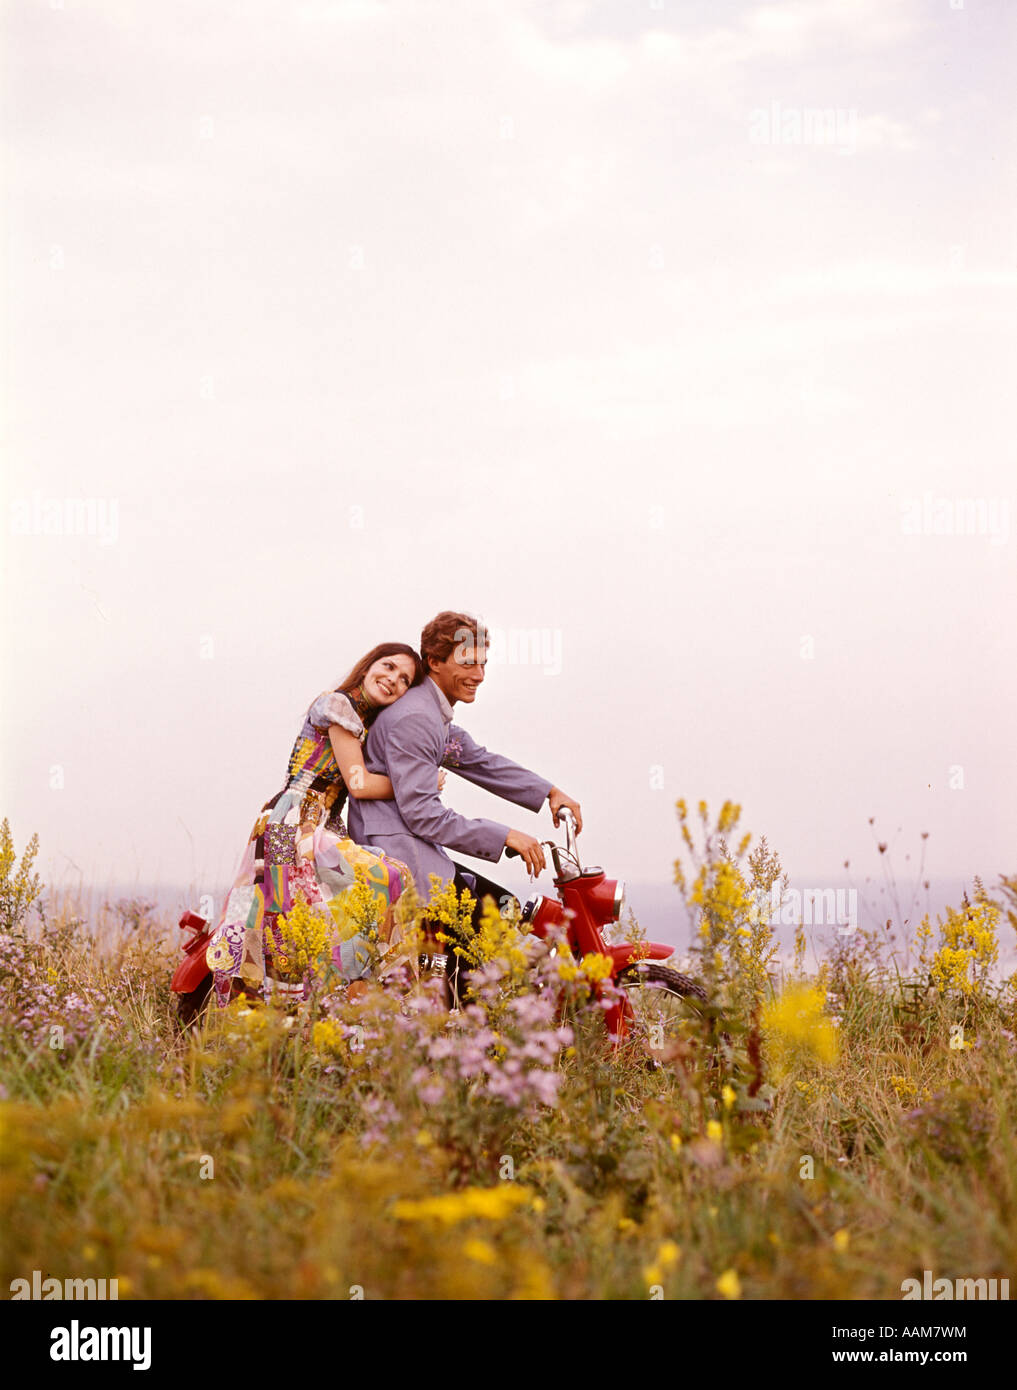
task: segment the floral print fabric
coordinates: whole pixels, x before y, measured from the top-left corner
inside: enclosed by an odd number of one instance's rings
[[[330,743],[328,727],[336,723],[363,741],[366,735],[363,717],[369,707],[340,691],[326,691],[312,703],[291,751],[284,788],[265,804],[252,830],[221,915],[206,952],[206,960],[213,973],[217,1004],[225,1006],[238,980],[250,990],[260,990],[271,971],[272,956],[277,945],[277,918],[291,910],[299,893],[318,914],[327,918],[334,937],[332,960],[347,979],[359,978],[369,967],[365,940],[348,932],[342,897],[355,882],[355,868],[362,866],[379,903],[380,937],[394,946],[392,908],[411,877],[406,866],[371,849],[356,845],[349,837],[342,816],[348,793]]]

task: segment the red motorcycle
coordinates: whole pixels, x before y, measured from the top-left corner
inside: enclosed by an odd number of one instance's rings
[[[589,953],[601,954],[613,963],[609,978],[621,996],[604,1011],[605,1023],[615,1047],[638,1032],[652,1052],[662,1047],[674,1024],[706,1002],[706,991],[698,982],[659,962],[673,956],[673,946],[649,941],[606,944],[602,930],[620,919],[624,904],[624,881],[608,879],[600,866],[582,866],[578,856],[574,815],[567,807],[558,812],[567,837],[564,849],[549,841],[541,842],[549,849],[555,873],[557,900],[541,895],[532,895],[523,908],[522,919],[532,934],[544,939],[553,928],[563,929],[573,957],[580,962]],[[605,994],[604,982],[594,986],[598,995]]]
[[[211,935],[210,923],[198,914],[188,910],[180,918],[179,925],[186,935],[182,944],[183,958],[178,965],[171,982],[171,991],[176,994],[178,1018],[183,1027],[189,1026],[195,1021],[207,1002],[213,985],[213,977],[206,960],[206,953]]]
[[[529,932],[544,940],[554,928],[563,930],[571,953],[579,961],[592,952],[611,960],[610,980],[621,994],[604,1012],[607,1031],[616,1046],[638,1031],[651,1051],[661,1048],[677,1022],[706,1001],[706,992],[699,983],[659,962],[673,955],[675,947],[655,942],[606,943],[602,931],[620,918],[624,903],[624,882],[608,879],[600,866],[582,866],[577,853],[575,818],[567,807],[558,813],[567,838],[564,848],[545,840],[554,866],[557,899],[534,894],[522,909],[521,921]],[[178,1013],[182,1025],[193,1023],[207,1001],[213,980],[205,956],[211,933],[207,920],[192,912],[184,912],[179,925],[189,936],[182,946],[184,954],[170,985],[178,997]],[[458,977],[449,955],[422,955],[422,972]],[[597,995],[605,994],[605,981],[595,984]],[[455,1002],[456,988],[451,989],[450,1003]]]

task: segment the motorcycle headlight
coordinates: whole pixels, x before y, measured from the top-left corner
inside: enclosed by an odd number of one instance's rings
[[[613,919],[616,921],[620,920],[625,904],[625,882],[622,880],[618,880],[615,888],[613,910]]]

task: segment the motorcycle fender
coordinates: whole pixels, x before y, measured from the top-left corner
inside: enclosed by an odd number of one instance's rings
[[[210,971],[206,958],[206,950],[210,936],[206,935],[200,938],[189,947],[173,976],[170,989],[177,993],[189,993],[196,989]]]
[[[672,945],[654,942],[638,942],[636,943],[624,943],[607,947],[607,954],[614,960],[614,974],[619,973],[631,964],[637,963],[641,960],[661,960],[673,956],[675,949]]]

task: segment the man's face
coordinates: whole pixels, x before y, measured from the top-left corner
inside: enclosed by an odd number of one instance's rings
[[[487,657],[478,650],[467,647],[466,651],[458,648],[442,663],[430,658],[430,673],[451,704],[460,701],[471,704],[474,700],[477,690],[484,679],[484,673]]]

